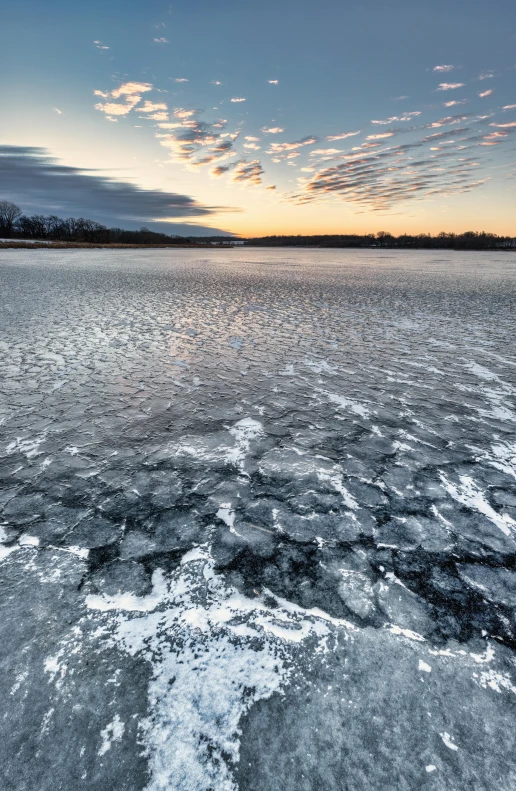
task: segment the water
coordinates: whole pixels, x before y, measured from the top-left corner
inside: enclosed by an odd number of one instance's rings
[[[516,365],[515,254],[482,253],[237,249],[224,251],[6,251],[1,255],[0,626],[1,695],[0,760],[3,788],[177,791],[379,791],[516,789],[515,731],[516,675]]]

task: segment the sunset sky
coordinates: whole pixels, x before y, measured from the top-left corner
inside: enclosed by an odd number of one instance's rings
[[[90,0],[86,2],[18,0],[2,9],[1,51],[0,198],[14,200],[25,212],[83,216],[128,228],[152,224],[171,233],[204,232],[210,227],[248,236],[278,233],[424,232],[486,230],[502,234],[516,234],[516,5],[513,0],[433,0],[364,0],[350,4],[341,0],[261,0],[260,4],[238,0],[146,0]]]

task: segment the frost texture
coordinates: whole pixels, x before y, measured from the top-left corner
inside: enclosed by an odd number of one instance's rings
[[[354,791],[433,787],[438,791],[516,787],[515,696],[516,441],[515,268],[512,253],[450,254],[369,251],[245,250],[217,251],[3,251],[0,302],[0,569],[0,655],[6,671],[0,682],[8,716],[0,724],[0,754],[7,787],[50,789],[244,791],[340,791],[345,776]]]

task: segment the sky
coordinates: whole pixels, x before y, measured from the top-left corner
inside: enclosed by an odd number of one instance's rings
[[[144,225],[172,233],[228,232],[243,235],[342,233],[411,233],[480,230],[516,235],[516,3],[512,0],[359,0],[262,0],[258,3],[242,0],[145,0],[81,0],[18,0],[3,6],[1,31],[0,199],[14,200],[26,212],[88,217],[112,226],[133,227]]]

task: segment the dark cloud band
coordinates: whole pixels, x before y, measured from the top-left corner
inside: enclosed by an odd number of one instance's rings
[[[0,146],[0,181],[3,198],[19,203],[24,212],[81,216],[96,220],[110,226],[117,225],[128,227],[139,224],[178,218],[203,218],[228,209],[203,205],[187,195],[138,188],[137,185],[112,179],[95,170],[84,170],[59,164],[44,148],[9,146]],[[175,228],[172,223],[168,230]]]

